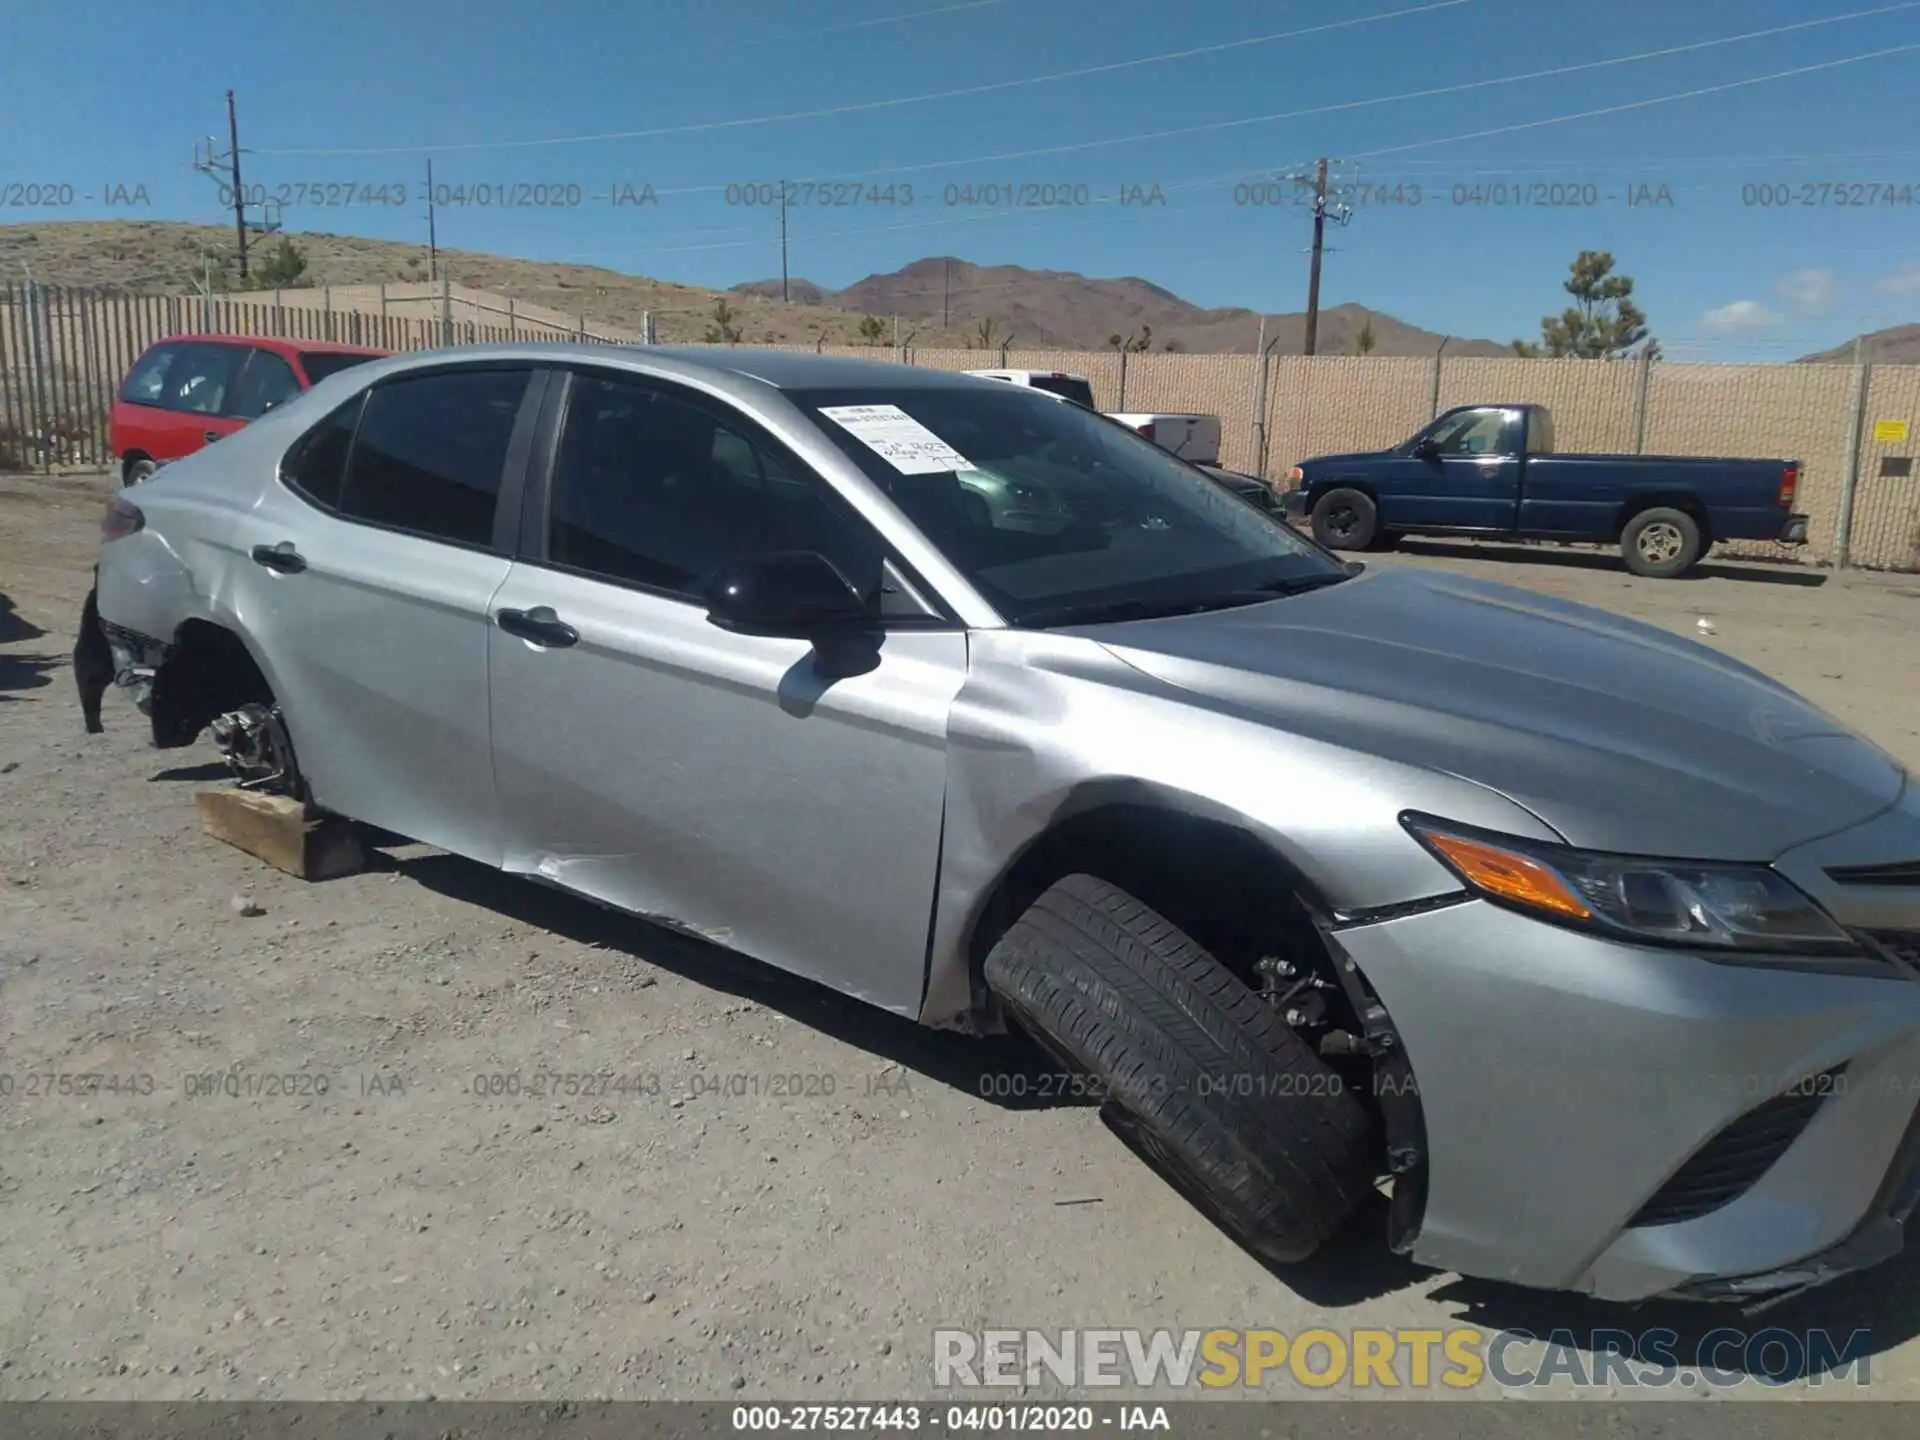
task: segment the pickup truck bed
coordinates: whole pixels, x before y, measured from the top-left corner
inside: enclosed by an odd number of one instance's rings
[[[1408,441],[1385,451],[1322,456],[1296,465],[1284,503],[1288,517],[1309,520],[1316,538],[1333,549],[1365,549],[1402,534],[1452,534],[1619,544],[1629,570],[1663,579],[1684,574],[1718,541],[1744,539],[1797,544],[1805,540],[1805,517],[1792,511],[1801,464],[1796,460],[1557,453],[1552,448],[1552,418],[1541,405],[1462,406],[1444,413]]]

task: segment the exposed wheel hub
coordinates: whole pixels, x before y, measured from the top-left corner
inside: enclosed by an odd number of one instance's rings
[[[280,794],[297,795],[301,784],[290,737],[279,707],[253,703],[214,718],[209,731],[241,787]]]

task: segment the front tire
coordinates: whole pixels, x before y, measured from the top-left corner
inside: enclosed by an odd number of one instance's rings
[[[985,960],[985,979],[1015,1019],[1050,1051],[1103,1082],[1108,1123],[1142,1159],[1244,1247],[1264,1259],[1287,1264],[1305,1259],[1338,1230],[1371,1191],[1375,1170],[1372,1122],[1365,1106],[1269,1005],[1173,925],[1119,888],[1090,875],[1072,875],[1052,885],[1006,932]]]
[[[143,456],[128,458],[123,464],[123,485],[129,487],[146,482],[157,472],[158,466],[153,459]]]
[[[1679,509],[1659,507],[1640,512],[1629,521],[1622,533],[1621,548],[1626,567],[1635,574],[1650,578],[1675,578],[1683,574],[1697,562],[1704,550],[1697,521]]]
[[[1337,488],[1324,493],[1311,508],[1311,523],[1314,539],[1329,550],[1366,550],[1373,542],[1378,530],[1378,513],[1374,501],[1363,492],[1348,488]]]

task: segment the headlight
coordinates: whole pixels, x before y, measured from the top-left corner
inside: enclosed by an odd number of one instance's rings
[[[1406,814],[1401,823],[1474,893],[1547,921],[1640,942],[1748,952],[1767,951],[1806,954],[1859,954],[1857,943],[1804,893],[1767,866],[1693,862],[1601,854],[1460,827],[1425,816]]]

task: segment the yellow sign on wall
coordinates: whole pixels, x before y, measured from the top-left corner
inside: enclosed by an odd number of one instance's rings
[[[1908,423],[1904,420],[1878,420],[1873,425],[1873,438],[1876,443],[1900,443],[1907,440],[1909,431]]]

